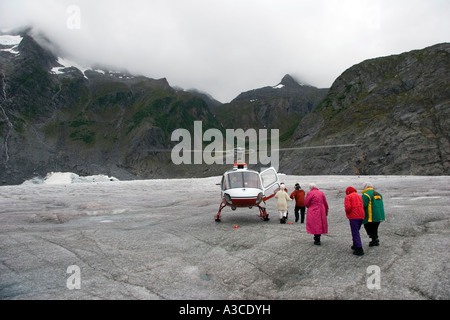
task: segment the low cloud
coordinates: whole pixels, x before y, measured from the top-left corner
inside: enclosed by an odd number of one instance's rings
[[[76,0],[5,0],[0,3],[0,29],[4,30],[27,25],[33,26],[46,34],[71,58],[82,64],[92,64],[97,63],[125,68],[132,72],[155,78],[166,77],[171,85],[188,89],[194,88],[207,92],[222,102],[228,102],[243,91],[269,85],[276,85],[287,72],[316,87],[330,87],[333,81],[349,67],[366,59],[422,48],[433,44],[450,41],[450,3],[446,0],[398,0],[394,1],[326,0],[303,1],[285,0],[170,0],[141,1],[137,0],[98,0],[94,1]]]

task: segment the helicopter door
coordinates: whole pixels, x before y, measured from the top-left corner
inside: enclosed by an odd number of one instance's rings
[[[274,167],[270,167],[260,173],[262,185],[263,187],[264,193],[266,196],[271,195],[275,192],[276,189],[280,187],[280,183],[277,172]]]

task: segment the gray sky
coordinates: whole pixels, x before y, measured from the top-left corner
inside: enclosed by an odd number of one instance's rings
[[[229,102],[241,92],[269,85],[276,85],[287,72],[299,80],[321,88],[330,87],[335,79],[348,68],[366,59],[389,55],[426,47],[437,43],[450,41],[450,0],[444,0],[146,0],[0,0],[0,31],[25,25],[33,25],[43,31],[79,64],[103,63],[125,68],[134,73],[138,73],[153,78],[167,78],[170,84],[187,89],[194,88],[207,92],[220,101]]]

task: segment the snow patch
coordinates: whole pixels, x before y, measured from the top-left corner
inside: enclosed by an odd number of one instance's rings
[[[59,185],[79,183],[89,183],[106,182],[110,182],[119,181],[117,178],[104,175],[99,175],[87,176],[83,177],[71,172],[51,172],[44,178],[36,177],[32,179],[28,180],[23,183],[24,185],[35,184],[40,184]]]
[[[0,45],[9,46],[16,46],[20,44],[23,38],[24,37],[19,36],[5,35],[0,35]]]
[[[280,89],[286,86],[284,85],[280,83],[281,84],[277,84],[279,85],[272,87],[275,89]]]
[[[4,35],[0,35],[0,45],[4,46],[8,46],[11,48],[0,49],[0,52],[9,52],[13,54],[18,55],[20,51],[17,51],[18,47],[21,42],[23,38],[24,37],[18,36]]]
[[[17,49],[17,46],[7,49],[0,49],[0,52],[7,52],[11,53],[15,55],[17,55],[21,52],[14,50]]]
[[[87,70],[91,70],[91,68],[85,67],[78,64],[77,63],[65,58],[58,57],[57,61],[60,66],[55,67],[51,69],[51,73],[56,74],[62,74],[64,73],[64,69],[73,67],[81,71],[86,79],[87,79],[85,73]]]
[[[123,73],[118,71],[107,71],[100,69],[95,69],[91,67],[86,67],[66,58],[58,57],[57,63],[58,61],[59,66],[53,67],[50,72],[54,74],[64,74],[67,68],[75,68],[81,71],[86,79],[89,79],[86,75],[86,71],[92,71],[101,74],[122,79],[133,79],[134,77]]]

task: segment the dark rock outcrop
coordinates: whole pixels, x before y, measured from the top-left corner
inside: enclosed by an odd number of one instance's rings
[[[448,175],[450,171],[450,145],[449,141],[450,123],[450,44],[444,43],[423,49],[392,56],[368,60],[349,68],[333,84],[327,96],[314,111],[307,115],[301,122],[294,135],[292,146],[305,149],[293,152],[284,152],[281,157],[281,167],[283,171],[298,174],[325,174]],[[353,144],[355,146],[337,147],[335,146]],[[325,146],[320,148],[309,147]]]

